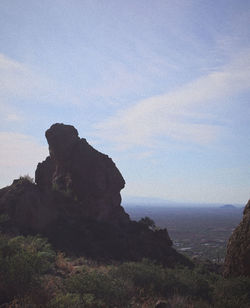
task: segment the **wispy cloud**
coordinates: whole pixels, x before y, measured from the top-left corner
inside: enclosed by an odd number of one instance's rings
[[[2,104],[10,106],[13,101],[22,100],[34,100],[37,102],[41,102],[51,104],[71,103],[75,104],[79,103],[79,98],[73,94],[75,92],[67,85],[61,84],[37,71],[36,69],[5,56],[4,54],[0,54],[0,92]]]
[[[26,135],[18,133],[4,132],[0,132],[0,164],[1,172],[0,187],[9,183],[15,178],[18,178],[20,175],[29,174],[33,177],[36,166],[38,162],[44,160],[48,153],[47,147],[40,145],[33,137]]]
[[[44,84],[44,80],[30,69],[26,65],[14,60],[9,58],[2,54],[0,54],[0,86],[1,96],[7,99],[14,98],[12,97],[19,98],[30,98],[36,96],[38,93],[41,94],[41,89]]]
[[[5,127],[5,125],[17,123],[18,124],[24,121],[24,117],[20,111],[13,107],[8,105],[9,104],[3,101],[5,100],[1,100],[0,103],[0,127]]]
[[[250,54],[248,50],[242,53],[229,64],[214,72],[208,74],[163,95],[155,96],[149,98],[138,102],[133,106],[118,112],[112,117],[100,123],[96,127],[97,135],[116,144],[119,148],[123,149],[138,145],[143,146],[154,145],[158,137],[167,137],[176,140],[201,144],[208,144],[217,139],[221,131],[220,125],[214,123],[216,118],[216,108],[223,99],[247,89],[250,81]]]

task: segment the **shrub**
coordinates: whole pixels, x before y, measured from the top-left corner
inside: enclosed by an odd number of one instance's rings
[[[131,262],[122,264],[112,273],[124,280],[131,280],[135,289],[140,290],[140,294],[144,296],[153,296],[172,297],[177,294],[184,298],[188,297],[198,300],[211,301],[213,289],[211,282],[207,277],[195,271],[186,268],[178,269],[173,269],[165,268],[152,262],[144,259],[142,262]]]
[[[214,297],[215,307],[222,308],[245,307],[249,307],[250,299],[250,278],[248,277],[235,277],[237,278],[223,279],[219,280],[215,286],[214,295]]]
[[[32,183],[34,183],[34,178],[33,178],[28,174],[24,175],[19,177],[19,181],[28,181]]]
[[[51,269],[55,255],[50,246],[45,239],[38,237],[26,237],[20,236],[11,239],[0,234],[0,292],[2,295],[0,303],[9,302],[15,298],[19,298],[32,293],[40,284],[40,276]]]
[[[122,307],[126,306],[131,298],[131,289],[129,284],[125,281],[117,277],[110,275],[109,271],[106,273],[100,270],[88,270],[85,266],[82,270],[82,272],[71,276],[66,282],[66,288],[69,293],[80,294],[82,300],[86,301],[86,297],[91,299],[91,306],[92,304],[96,307],[115,307],[117,306]]]
[[[178,285],[176,285],[176,292],[179,294],[195,298],[198,298],[210,301],[212,297],[212,293],[213,289],[210,283],[207,278],[203,275],[194,270],[184,269],[176,269],[174,270],[175,274],[175,278],[176,277],[178,281]]]
[[[65,294],[61,294],[57,295],[54,299],[52,299],[48,305],[49,308],[68,308],[72,307],[77,308],[90,308],[92,304],[90,300],[85,303],[84,302],[81,297],[80,294],[76,294],[69,293]]]
[[[153,230],[157,229],[156,228],[156,225],[154,221],[154,219],[153,221],[150,217],[146,216],[147,217],[141,218],[138,222],[143,225],[144,225]]]
[[[164,287],[164,283],[166,276],[164,269],[159,265],[153,263],[145,259],[141,262],[130,262],[124,263],[114,270],[112,273],[114,276],[124,280],[125,281],[131,281],[136,289],[140,289],[140,293],[145,295],[151,293],[162,294]]]

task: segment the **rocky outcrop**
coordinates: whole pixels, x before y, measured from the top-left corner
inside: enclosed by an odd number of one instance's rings
[[[63,192],[79,202],[84,216],[90,217],[102,221],[107,221],[115,223],[125,222],[129,220],[128,216],[120,205],[121,201],[120,190],[124,188],[125,182],[121,174],[110,157],[99,152],[89,145],[85,139],[80,139],[77,131],[73,126],[61,124],[54,124],[45,133],[49,146],[50,156],[42,163],[38,164],[35,178],[37,184],[41,190],[53,189]]]
[[[56,220],[57,216],[57,212],[56,207],[52,206],[52,196],[49,194],[45,194],[41,193],[37,186],[28,179],[24,178],[20,178],[19,180],[14,180],[11,186],[6,187],[0,190],[0,215],[4,215],[3,214],[9,218],[8,223],[8,230],[15,234],[21,233],[28,234],[33,231],[38,233],[46,228],[46,226]]]
[[[46,132],[50,155],[46,160],[38,164],[35,176],[35,184],[27,178],[16,179],[13,184],[0,190],[0,213],[8,216],[10,220],[0,226],[5,232],[16,234],[34,234],[38,233],[48,237],[54,246],[69,253],[82,254],[92,258],[106,260],[114,259],[119,260],[139,260],[145,257],[155,260],[169,266],[173,266],[178,263],[188,265],[192,264],[185,257],[175,251],[166,229],[153,231],[148,226],[132,221],[121,205],[120,191],[125,185],[124,179],[112,160],[106,155],[99,152],[89,145],[85,139],[80,139],[77,131],[73,126],[61,124],[54,124]]]
[[[233,232],[228,242],[226,256],[224,266],[224,276],[239,276],[241,275],[250,276],[250,199],[245,207],[243,214],[243,218],[239,225]]]

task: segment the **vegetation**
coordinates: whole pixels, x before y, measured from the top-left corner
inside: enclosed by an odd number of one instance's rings
[[[156,228],[156,224],[155,223],[150,217],[146,216],[147,217],[141,218],[138,222],[143,225],[144,225],[153,230],[157,229]]]
[[[205,263],[201,263],[193,269],[181,268],[169,269],[146,259],[139,262],[129,262],[118,264],[99,264],[84,258],[68,258],[61,252],[56,253],[45,239],[38,236],[30,236],[26,237],[20,236],[12,238],[0,233],[0,307],[46,307],[50,308],[83,307],[92,308],[97,307],[154,307],[158,300],[165,301],[171,307],[205,307],[225,308],[234,307],[249,307],[250,299],[250,278],[242,277],[227,279],[218,274],[210,271]]]
[[[19,177],[19,181],[28,181],[32,183],[34,183],[34,178],[33,178],[28,174],[24,175]]]
[[[55,253],[51,248],[51,247],[46,240],[37,236],[32,238],[31,236],[25,237],[21,236],[10,238],[4,235],[0,235],[0,284],[1,304],[18,299],[24,299],[37,293],[37,291],[41,286],[41,280],[42,276],[50,271],[54,265]]]

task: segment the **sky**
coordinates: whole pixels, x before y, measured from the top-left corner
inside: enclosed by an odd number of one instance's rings
[[[123,199],[132,196],[161,198],[174,201],[208,203],[236,203],[245,204],[250,196],[250,1],[244,0],[150,0],[71,0],[38,1],[0,0],[0,187],[10,185],[14,178],[27,174],[33,177],[37,163],[45,159],[49,152],[44,133],[55,122],[75,125],[81,138],[86,138],[91,145],[112,158],[126,181],[126,186],[122,193]]]

